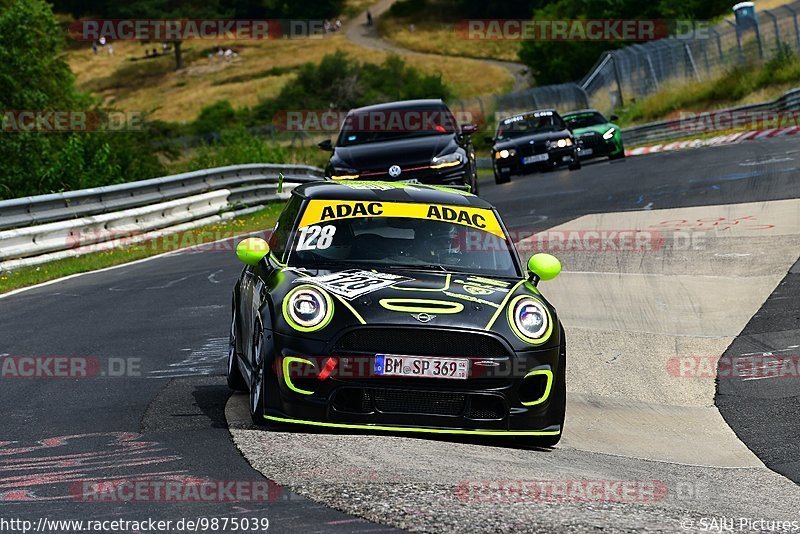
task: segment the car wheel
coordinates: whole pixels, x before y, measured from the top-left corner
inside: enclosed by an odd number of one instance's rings
[[[232,390],[237,391],[247,391],[247,385],[244,378],[241,373],[238,362],[239,354],[237,350],[236,327],[236,320],[235,303],[234,305],[231,323],[229,339],[229,346],[227,364],[227,371],[226,375],[228,387]]]
[[[526,445],[534,446],[544,448],[552,448],[559,442],[563,434],[566,408],[566,348],[564,330],[562,325],[560,328],[560,335],[561,343],[559,349],[560,354],[559,358],[558,371],[555,377],[552,394],[554,396],[549,407],[547,416],[550,424],[559,424],[561,432],[554,436],[527,436],[517,439],[517,441]]]
[[[254,358],[253,372],[251,378],[249,402],[250,413],[253,424],[257,426],[266,426],[266,421],[264,417],[264,359],[261,352],[263,347],[263,327],[259,320],[254,329],[255,334],[253,342]]]
[[[475,195],[479,195],[478,177],[476,172],[472,175],[471,184],[471,190],[470,192]]]
[[[572,157],[574,158],[572,163],[568,167],[570,171],[578,170],[581,169],[582,164],[581,163],[580,159],[577,155],[577,154]]]
[[[611,155],[609,156],[609,160],[613,160],[624,159],[626,156],[623,148],[618,154]]]
[[[510,174],[505,176],[500,175],[495,169],[494,173],[495,179],[495,183],[499,185],[509,183],[510,181]]]

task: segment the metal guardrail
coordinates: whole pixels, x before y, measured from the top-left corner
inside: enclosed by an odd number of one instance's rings
[[[692,128],[692,122],[700,122],[701,116],[690,119],[675,119],[650,123],[622,129],[622,135],[624,143],[630,146],[653,142],[663,141],[669,139],[678,139],[730,128],[702,129]],[[733,117],[737,115],[745,115],[749,112],[772,111],[776,112],[795,111],[800,110],[800,87],[789,91],[775,100],[762,103],[745,105],[724,109],[705,112],[711,118],[729,114]],[[711,121],[713,125],[718,121]]]
[[[319,168],[303,165],[248,164],[209,169],[147,180],[103,187],[0,201],[0,270],[6,270],[88,252],[87,245],[115,241],[123,235],[127,237],[173,228],[186,229],[230,216],[287,196],[295,183],[320,179],[324,172]],[[290,176],[282,193],[277,192],[280,173]]]

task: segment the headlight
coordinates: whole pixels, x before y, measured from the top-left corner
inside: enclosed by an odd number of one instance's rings
[[[333,303],[328,293],[309,285],[304,285],[293,289],[285,298],[283,304],[283,311],[284,319],[296,330],[304,332],[312,332],[325,327],[331,320],[333,313]]]
[[[350,180],[359,178],[359,174],[357,170],[349,168],[334,168],[331,178],[334,180]]]
[[[606,140],[607,140],[611,139],[614,135],[615,131],[615,129],[616,128],[612,127],[604,133],[602,137]]]
[[[512,148],[513,149],[503,149],[495,153],[495,158],[498,159],[505,159],[516,155],[516,150]]]
[[[562,139],[552,140],[548,141],[547,148],[557,148],[555,147],[561,148],[568,147],[573,145],[572,139],[568,138],[560,138]]]
[[[520,296],[513,300],[508,307],[509,323],[512,329],[517,336],[524,341],[534,344],[542,343],[548,339],[552,330],[552,326],[548,311],[542,302],[531,297],[525,296]]]
[[[435,157],[431,161],[431,168],[434,169],[457,166],[462,164],[464,162],[464,158],[460,152],[455,152],[441,156]]]

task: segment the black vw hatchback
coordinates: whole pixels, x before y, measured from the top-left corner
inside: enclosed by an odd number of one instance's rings
[[[477,176],[475,154],[470,138],[477,128],[474,124],[459,124],[451,111],[441,99],[427,99],[386,103],[351,110],[344,119],[335,146],[328,139],[318,144],[321,149],[333,151],[326,169],[326,176],[338,180],[402,181],[438,185],[468,185],[473,193],[477,193]]]

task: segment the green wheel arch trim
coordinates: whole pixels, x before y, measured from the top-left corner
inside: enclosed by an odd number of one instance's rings
[[[305,395],[312,395],[314,391],[304,390],[297,387],[293,384],[290,375],[290,365],[293,363],[303,363],[315,367],[315,364],[311,361],[303,358],[288,356],[283,358],[282,367],[284,384],[285,383],[289,389],[297,393]]]
[[[456,314],[464,311],[464,305],[458,302],[424,299],[387,298],[379,300],[379,303],[382,307],[391,311],[414,313],[436,313],[445,315],[450,314]]]
[[[535,345],[539,345],[547,341],[551,335],[553,330],[553,323],[552,318],[546,305],[540,300],[530,295],[520,295],[511,300],[511,301],[507,307],[506,312],[509,325],[516,336],[524,342]],[[548,326],[543,335],[539,338],[531,338],[527,336],[518,329],[513,316],[513,311],[517,302],[526,298],[528,298],[539,302],[542,306],[547,316]]]
[[[522,405],[528,407],[537,405],[543,403],[548,399],[552,389],[553,379],[553,372],[549,369],[535,369],[527,373],[523,379],[523,380],[535,375],[545,375],[547,380],[545,390],[542,396],[537,400],[526,402],[521,402]]]
[[[282,312],[284,320],[294,329],[301,332],[314,332],[325,328],[332,320],[334,312],[334,303],[328,292],[317,286],[309,284],[303,284],[291,290],[284,298],[282,304]],[[318,325],[311,327],[305,327],[296,323],[291,317],[288,311],[288,303],[292,295],[305,288],[306,289],[312,289],[322,294],[326,301],[327,307],[327,312],[325,318]]]
[[[537,430],[478,430],[456,429],[444,429],[417,427],[391,426],[386,426],[366,424],[333,423],[329,422],[306,420],[264,415],[265,420],[281,423],[297,424],[333,428],[397,432],[409,432],[443,434],[491,435],[492,436],[555,436],[561,434],[560,427]]]

